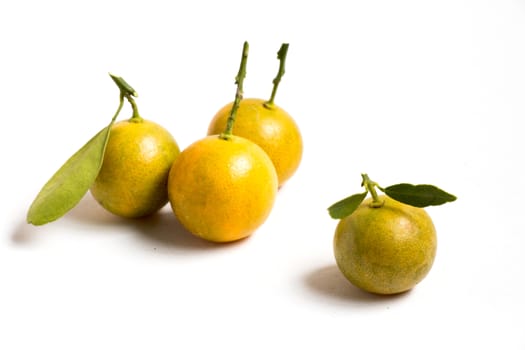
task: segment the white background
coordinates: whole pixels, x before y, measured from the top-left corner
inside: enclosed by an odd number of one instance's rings
[[[525,117],[525,1],[492,0],[392,1],[186,1],[19,1],[3,1],[0,7],[0,109],[2,121],[0,276],[0,348],[5,349],[347,349],[460,349],[525,349],[525,269],[523,121]],[[268,98],[278,65],[276,54],[281,42],[290,42],[287,69],[275,101],[297,119],[304,138],[304,156],[300,169],[280,192],[270,218],[251,238],[234,244],[213,245],[192,236],[178,225],[167,205],[157,216],[137,221],[122,220],[102,210],[88,194],[72,212],[55,222],[38,228],[25,223],[26,211],[43,184],[65,160],[110,120],[118,104],[118,90],[106,73],[120,74],[140,93],[137,102],[142,115],[167,127],[182,148],[204,136],[215,111],[234,98],[235,80],[244,39],[251,43],[244,97]],[[455,203],[427,209],[437,227],[439,243],[436,261],[428,277],[409,293],[392,297],[373,296],[356,289],[336,269],[331,242],[336,224],[325,209],[339,199],[360,191],[360,174],[364,172],[384,186],[400,182],[431,183],[459,196]],[[131,116],[128,105],[119,119]]]

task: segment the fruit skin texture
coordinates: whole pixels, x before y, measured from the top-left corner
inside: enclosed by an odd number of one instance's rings
[[[169,174],[168,189],[170,203],[175,215],[183,226],[192,233],[204,239],[215,242],[229,242],[244,238],[252,234],[269,216],[276,196],[278,185],[275,169],[270,159],[262,149],[252,142],[241,137],[233,136],[228,140],[221,139],[218,135],[206,137],[194,143],[183,151],[173,165]]]
[[[251,98],[241,100],[233,129],[234,134],[248,139],[259,145],[270,157],[276,169],[279,181],[279,186],[281,186],[295,173],[299,166],[301,161],[303,149],[302,137],[299,128],[293,119],[285,110],[274,104],[268,107],[264,105],[265,101],[261,99]],[[225,128],[233,103],[229,103],[217,112],[210,124],[208,130],[208,135],[220,134]]]
[[[425,210],[404,204],[385,196],[379,196],[385,202],[381,208],[373,208],[369,206],[373,198],[366,199],[350,216],[339,221],[334,238],[334,251],[337,265],[346,278],[356,286],[370,292],[380,294],[394,294],[403,292],[411,289],[425,277],[431,268],[435,257],[437,246],[436,232],[431,219]]]
[[[168,202],[167,185],[169,170],[173,162],[178,156],[180,152],[178,145],[170,133],[161,126],[151,121],[140,119],[136,120],[132,119],[127,120],[116,123],[112,126],[101,169],[95,181],[90,190],[94,198],[106,209],[116,215],[128,218],[136,218],[149,215],[159,210]]]

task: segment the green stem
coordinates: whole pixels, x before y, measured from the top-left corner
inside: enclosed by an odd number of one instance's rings
[[[370,207],[375,208],[383,207],[384,201],[379,199],[379,195],[377,194],[376,187],[379,187],[378,184],[370,179],[367,174],[361,174],[363,180],[362,185],[371,195],[372,197],[372,202],[370,203]]]
[[[116,112],[113,117],[111,122],[113,123],[116,119],[123,107],[124,103],[124,95],[122,92],[120,95],[120,99],[118,108]]]
[[[246,74],[246,68],[247,60],[248,56],[249,46],[248,42],[244,42],[241,61],[239,71],[235,79],[235,82],[237,86],[236,93],[233,105],[227,123],[225,130],[220,136],[221,139],[227,140],[231,139],[233,127],[239,105],[243,97],[243,82],[245,78]]]
[[[270,99],[264,103],[264,106],[268,108],[272,108],[274,104],[274,101],[278,87],[282,77],[285,73],[285,63],[288,49],[289,45],[288,43],[283,43],[277,54],[277,58],[280,60],[279,70],[276,76],[273,81],[273,88]]]
[[[123,99],[126,98],[131,105],[133,113],[130,121],[135,122],[142,122],[143,120],[139,113],[137,105],[133,97],[138,97],[137,93],[122,77],[114,75],[110,73],[109,74],[112,79],[116,84],[121,92],[120,96],[121,100],[121,104],[123,103]],[[121,107],[118,109],[120,113],[120,111]]]
[[[142,122],[143,120],[144,119],[140,116],[137,105],[134,99],[130,96],[126,96],[127,99],[130,104],[131,104],[133,113],[131,118],[130,121],[133,122]]]

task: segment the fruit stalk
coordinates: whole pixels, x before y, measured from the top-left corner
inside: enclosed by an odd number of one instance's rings
[[[122,107],[123,99],[126,98],[131,105],[133,113],[130,121],[136,122],[140,122],[143,120],[140,115],[138,109],[136,102],[134,101],[134,97],[138,97],[137,93],[122,77],[114,75],[109,73],[110,76],[115,83],[118,87],[120,91],[120,95],[121,105],[118,111],[119,112]]]
[[[246,67],[248,55],[249,48],[249,44],[245,40],[243,47],[242,56],[239,70],[237,75],[235,79],[235,83],[237,86],[234,102],[227,123],[225,130],[220,136],[221,139],[227,140],[231,138],[234,123],[239,105],[243,97],[243,84],[246,74]]]
[[[130,104],[131,104],[133,113],[131,118],[130,121],[133,122],[142,122],[143,120],[144,119],[140,116],[137,105],[135,101],[131,96],[127,95],[126,94],[126,98]]]
[[[285,73],[285,63],[288,49],[289,45],[288,43],[283,43],[277,54],[277,58],[280,60],[279,69],[277,75],[273,81],[273,87],[270,99],[264,103],[265,107],[269,108],[273,107],[276,94],[278,87],[282,77]]]
[[[380,200],[377,192],[375,187],[379,185],[376,182],[372,181],[367,174],[362,174],[362,181],[363,179],[362,185],[371,195],[373,200],[370,204],[370,207],[375,208],[383,207],[384,201]]]

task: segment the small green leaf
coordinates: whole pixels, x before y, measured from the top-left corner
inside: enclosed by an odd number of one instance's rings
[[[455,196],[444,191],[432,185],[425,184],[421,185],[415,185],[404,183],[394,185],[384,188],[385,194],[398,201],[409,205],[422,208],[423,207],[438,205],[457,200]]]
[[[341,219],[348,216],[352,214],[362,202],[365,198],[368,192],[367,190],[363,193],[355,194],[342,200],[337,202],[328,208],[329,213],[332,218],[337,219]]]
[[[71,157],[66,162],[50,179],[43,187],[31,205],[27,214],[27,222],[34,225],[42,225],[53,221],[61,217],[75,206],[82,198],[89,189],[95,180],[101,167],[107,142],[109,137],[111,127],[114,121],[114,118],[110,124],[99,132]]]
[[[109,74],[112,79],[117,85],[122,93],[129,96],[138,97],[138,95],[134,88],[129,85],[122,77],[114,75],[110,73]]]

